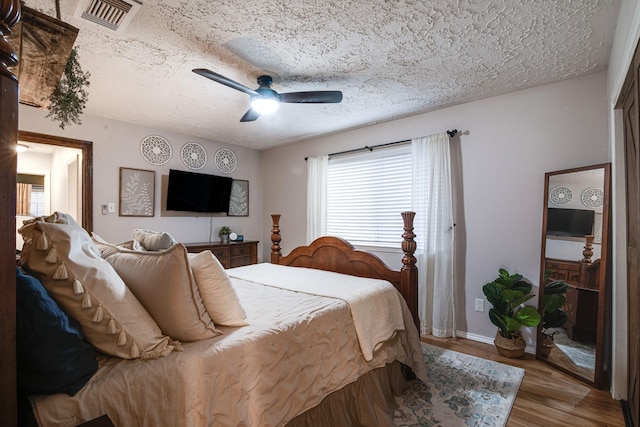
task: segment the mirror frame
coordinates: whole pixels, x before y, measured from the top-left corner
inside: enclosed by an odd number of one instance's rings
[[[611,225],[611,163],[603,163],[589,166],[568,169],[545,173],[543,219],[541,234],[540,282],[538,308],[543,306],[543,292],[545,276],[547,213],[549,196],[549,181],[551,177],[559,175],[597,169],[604,169],[603,190],[604,195],[601,238],[602,244],[601,250],[597,309],[598,315],[596,330],[596,355],[594,376],[592,380],[555,363],[542,356],[542,323],[537,327],[536,358],[574,377],[599,388],[603,387],[604,373],[606,329],[606,319],[608,315],[608,281],[609,259],[611,251],[610,237]]]

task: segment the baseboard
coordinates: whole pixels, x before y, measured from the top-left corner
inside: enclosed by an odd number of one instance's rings
[[[487,337],[471,333],[460,331],[456,331],[456,336],[463,338],[472,340],[477,342],[481,342],[487,344],[494,345],[494,337]],[[525,353],[532,354],[536,354],[536,348],[528,345],[525,349]]]

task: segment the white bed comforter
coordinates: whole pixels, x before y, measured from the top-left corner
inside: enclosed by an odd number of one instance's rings
[[[328,394],[354,381],[363,374],[396,360],[410,366],[419,378],[426,382],[426,373],[418,335],[406,304],[401,303],[401,314],[407,327],[378,349],[369,362],[365,360],[359,344],[349,306],[340,299],[323,297],[266,286],[234,278],[232,282],[248,317],[249,326],[237,328],[220,327],[224,334],[217,337],[192,343],[183,343],[184,350],[155,360],[126,360],[102,356],[99,371],[73,398],[63,394],[31,397],[37,421],[42,426],[74,426],[105,414],[118,426],[188,427],[221,426],[282,426],[297,415],[315,406]]]
[[[290,267],[267,263],[262,263],[228,270],[229,276],[249,281],[319,296],[323,296],[341,299],[349,304],[355,326],[357,337],[366,362],[372,360],[374,351],[397,332],[405,328],[402,314],[401,301],[402,297],[392,284],[384,280],[362,278],[333,272],[297,267]]]

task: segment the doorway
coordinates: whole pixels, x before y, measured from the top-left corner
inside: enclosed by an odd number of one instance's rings
[[[64,147],[77,150],[77,155],[68,157],[61,166],[65,171],[64,175],[68,178],[64,181],[51,184],[63,188],[64,200],[57,205],[75,217],[84,229],[88,232],[92,232],[93,216],[93,187],[92,179],[93,173],[92,142],[24,131],[19,131],[18,137],[19,143],[26,143],[41,144],[47,146]],[[75,215],[71,212],[75,210]]]

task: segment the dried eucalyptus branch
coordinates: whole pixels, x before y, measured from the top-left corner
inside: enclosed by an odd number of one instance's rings
[[[72,123],[81,124],[80,116],[85,107],[88,97],[88,93],[84,87],[90,85],[89,81],[90,73],[82,70],[78,60],[77,48],[73,47],[66,64],[61,80],[49,99],[51,103],[48,108],[49,112],[46,117],[50,117],[54,120],[59,122],[59,126],[63,129],[68,125]]]

